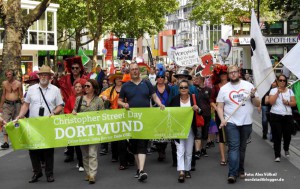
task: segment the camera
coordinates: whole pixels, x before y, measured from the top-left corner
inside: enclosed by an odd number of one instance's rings
[[[44,107],[40,107],[39,110],[39,116],[44,116]]]

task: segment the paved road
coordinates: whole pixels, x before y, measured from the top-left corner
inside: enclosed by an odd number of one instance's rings
[[[217,147],[208,149],[208,153],[209,157],[204,157],[197,161],[196,171],[192,173],[192,179],[188,180],[183,184],[177,182],[177,178],[178,174],[175,168],[171,166],[171,162],[170,146],[168,146],[168,155],[166,161],[161,163],[157,161],[157,154],[147,155],[146,170],[149,175],[148,181],[141,183],[132,177],[135,173],[135,166],[123,171],[118,170],[118,163],[114,163],[110,162],[110,155],[103,156],[99,156],[99,167],[96,185],[90,185],[83,180],[84,174],[77,171],[75,162],[68,163],[64,163],[63,148],[55,149],[55,170],[54,174],[56,181],[53,183],[47,183],[45,177],[41,178],[39,183],[29,184],[28,181],[32,175],[32,171],[28,152],[23,150],[9,153],[9,149],[0,151],[0,178],[1,188],[10,189],[28,188],[32,189],[36,188],[40,189],[57,188],[55,189],[70,188],[74,189],[81,188],[95,188],[116,189],[120,188],[129,189],[141,188],[146,189],[186,188],[190,189],[199,188],[220,188],[224,189],[231,188],[239,188],[248,189],[259,188],[270,189],[281,188],[288,189],[297,188],[300,184],[300,171],[298,162],[300,158],[297,149],[292,151],[290,159],[282,158],[281,163],[275,163],[271,143],[261,139],[261,131],[259,126],[254,123],[253,130],[255,131],[252,135],[252,142],[248,145],[245,166],[247,175],[249,173],[248,179],[269,179],[281,179],[281,182],[259,181],[251,181],[239,180],[233,185],[227,184],[227,171],[228,167],[219,166],[219,159]],[[298,136],[293,138],[293,145],[298,143],[294,141],[295,138],[300,136],[298,132]]]

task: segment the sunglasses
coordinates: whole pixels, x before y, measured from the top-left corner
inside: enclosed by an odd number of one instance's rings
[[[190,87],[187,86],[183,86],[185,87],[178,87],[181,89],[188,89]]]
[[[156,77],[159,78],[164,78],[166,77],[160,76]]]
[[[73,67],[70,69],[75,70],[81,69],[78,67]]]
[[[286,80],[282,79],[284,80],[280,79],[277,81],[282,82],[286,82]]]
[[[90,85],[84,85],[85,88],[90,88],[92,86]]]

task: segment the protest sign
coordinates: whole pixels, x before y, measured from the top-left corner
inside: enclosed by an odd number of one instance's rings
[[[173,53],[174,60],[177,65],[186,67],[187,66],[192,66],[196,64],[200,64],[200,59],[198,55],[197,49],[194,47],[183,47],[185,48],[180,48],[176,49]]]

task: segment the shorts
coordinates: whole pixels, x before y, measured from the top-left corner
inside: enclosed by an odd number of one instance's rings
[[[15,119],[18,115],[21,107],[21,103],[18,102],[13,104],[9,104],[5,102],[4,101],[3,108],[3,112],[2,117],[7,123]],[[5,127],[3,127],[3,134],[7,134],[6,129],[5,131]]]
[[[147,154],[148,141],[150,140],[134,139],[130,139],[129,142],[129,151],[134,154]]]

